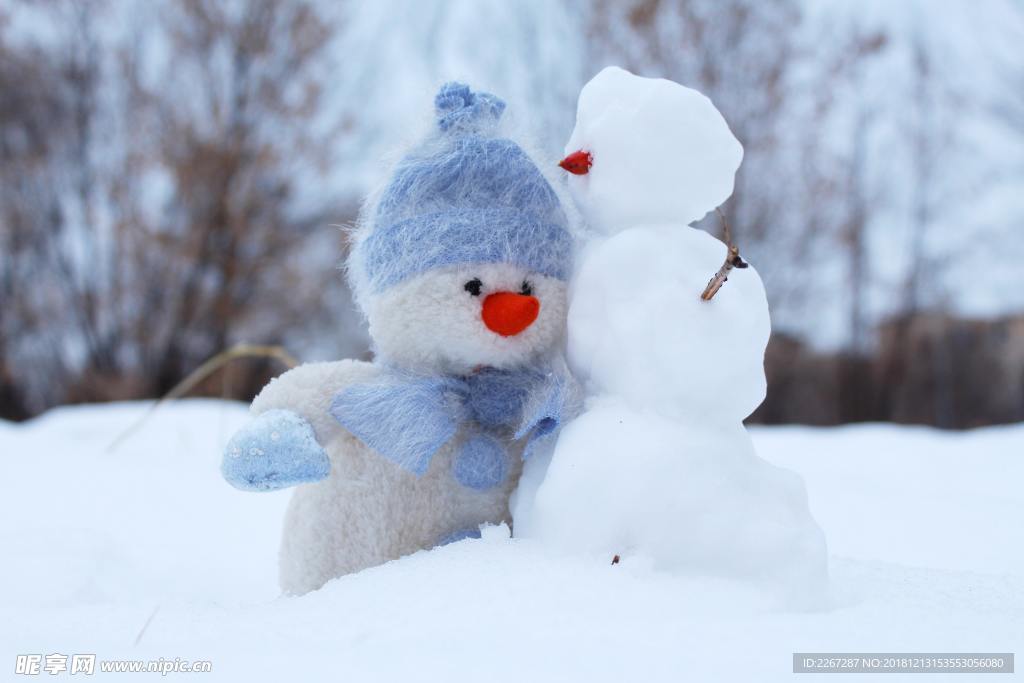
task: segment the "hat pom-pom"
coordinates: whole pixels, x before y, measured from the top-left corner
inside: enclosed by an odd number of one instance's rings
[[[440,129],[445,132],[480,132],[493,126],[500,118],[506,106],[504,101],[492,94],[481,92],[473,93],[467,85],[455,82],[451,82],[442,86],[435,98],[435,109]]]

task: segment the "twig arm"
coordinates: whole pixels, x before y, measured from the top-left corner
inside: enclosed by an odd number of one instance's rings
[[[733,268],[745,269],[748,265],[739,254],[738,248],[732,241],[729,225],[720,209],[715,208],[723,227],[724,237],[727,248],[727,254],[723,264],[710,280],[701,295],[701,300],[710,301],[728,279],[729,274]]]

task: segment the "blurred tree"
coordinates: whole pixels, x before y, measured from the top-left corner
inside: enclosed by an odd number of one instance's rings
[[[33,45],[18,45],[9,39],[9,16],[0,8],[0,416],[24,417],[53,399],[44,386],[60,377],[58,339],[45,331],[63,314],[62,297],[75,285],[73,280],[51,277],[53,269],[66,273],[70,265],[64,260],[54,262],[51,257],[56,243],[61,239],[64,217],[59,194],[52,180],[61,165],[60,158],[70,139],[67,133],[74,115],[62,84],[67,72],[44,51]],[[37,382],[25,382],[28,371],[35,375]]]
[[[100,33],[104,7],[68,1],[28,7],[53,24],[60,36],[50,44],[0,41],[0,186],[2,320],[0,324],[0,399],[2,415],[16,417],[59,402],[148,396],[164,392],[208,357],[246,336],[277,343],[304,318],[324,318],[324,286],[334,278],[344,239],[326,226],[340,209],[324,198],[301,197],[301,178],[314,176],[329,161],[327,141],[336,129],[318,119],[324,83],[331,71],[327,51],[333,28],[312,0],[256,0],[244,3],[186,0],[156,5],[138,4],[141,15],[126,30]],[[263,380],[258,369],[234,389],[246,396]]]
[[[383,150],[419,123],[419,108],[440,81],[457,76],[504,94],[541,141],[557,146],[569,131],[577,86],[599,67],[614,62],[646,75],[663,75],[706,92],[722,110],[747,151],[733,198],[724,206],[742,252],[765,278],[777,333],[766,359],[771,391],[760,419],[823,422],[894,418],[957,426],[1022,414],[1020,320],[986,325],[947,314],[967,292],[998,313],[1021,299],[1013,233],[1020,210],[1021,91],[1024,12],[1019,2],[997,0],[974,9],[901,2],[869,14],[840,3],[738,0],[611,0],[516,3],[409,2],[403,5],[302,0],[10,0],[0,5],[0,417],[25,417],[62,402],[152,396],[163,392],[204,359],[238,341],[285,343],[303,358],[360,354],[366,343],[336,267],[346,247],[343,234],[326,226],[349,220]],[[249,398],[270,369],[257,363],[234,368],[233,396]],[[967,371],[992,374],[973,385]],[[699,227],[719,233],[713,215]]]
[[[154,277],[147,279],[145,297],[164,312],[149,328],[153,339],[145,345],[144,363],[161,393],[207,358],[227,346],[249,318],[270,306],[279,330],[299,322],[323,283],[302,284],[289,261],[313,228],[328,222],[322,206],[294,206],[295,177],[300,167],[318,168],[325,163],[323,140],[314,135],[310,120],[317,111],[326,73],[317,64],[332,33],[311,2],[296,0],[258,0],[237,5],[207,0],[189,0],[171,5],[164,23],[170,35],[170,54],[159,77],[140,95],[152,108],[159,132],[157,153],[175,189],[161,219],[138,257]],[[271,342],[281,341],[281,332],[268,330]]]
[[[806,198],[827,183],[810,155],[819,154],[812,131],[823,114],[811,106],[828,107],[830,90],[808,90],[806,73],[801,72],[803,3],[795,0],[767,3],[744,0],[635,0],[620,2],[608,0],[592,4],[589,44],[595,63],[620,63],[635,72],[669,78],[707,94],[721,111],[744,148],[744,160],[736,179],[735,192],[723,208],[742,253],[752,261],[765,279],[774,313],[781,318],[799,317],[804,311],[816,247],[835,234],[833,211],[820,211],[810,218]],[[720,234],[716,218],[712,213],[699,225],[713,234]]]

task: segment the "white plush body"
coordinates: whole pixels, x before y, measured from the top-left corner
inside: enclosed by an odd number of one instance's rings
[[[436,129],[395,164],[388,183],[365,205],[353,237],[346,273],[373,340],[374,362],[345,361],[302,365],[271,382],[252,403],[256,418],[229,441],[221,469],[227,481],[241,490],[264,491],[296,486],[284,527],[280,558],[280,584],[286,593],[306,594],[334,578],[453,540],[478,534],[481,524],[510,522],[509,499],[520,478],[524,450],[550,437],[573,402],[574,393],[562,356],[574,239],[560,199],[537,164],[498,125],[505,103],[489,93],[475,93],[465,84],[446,83],[435,96]]]
[[[370,383],[384,372],[379,362],[428,374],[465,374],[482,365],[506,369],[536,363],[562,345],[568,296],[565,283],[506,264],[478,264],[443,268],[409,279],[366,303],[369,326],[379,361],[372,363],[350,360],[304,364],[271,381],[251,404],[254,416],[276,408],[292,411],[309,422],[330,460],[330,476],[321,482],[297,485],[285,520],[280,555],[280,585],[287,594],[302,594],[321,587],[327,580],[433,547],[448,534],[477,529],[481,523],[511,522],[508,500],[521,475],[523,442],[513,442],[511,432],[503,434],[509,471],[501,485],[482,491],[462,486],[452,474],[452,462],[468,431],[465,426],[435,454],[427,472],[419,477],[375,452],[342,427],[329,411],[333,396],[350,385]],[[527,280],[542,304],[537,319],[526,331],[513,337],[496,336],[480,321],[481,300],[490,292],[517,289]],[[465,281],[477,277],[483,284],[479,297],[464,291]]]
[[[272,409],[287,409],[295,412],[312,424],[318,440],[331,460],[331,476],[320,482],[301,485],[295,488],[285,520],[280,555],[280,585],[287,594],[302,594],[318,588],[333,578],[431,547],[448,534],[479,526],[482,519],[494,523],[509,521],[508,500],[521,471],[521,448],[508,441],[509,474],[501,485],[482,492],[461,486],[451,474],[452,460],[463,435],[459,434],[435,455],[427,472],[420,478],[380,456],[346,431],[328,412],[333,395],[350,384],[370,381],[382,371],[376,364],[352,360],[304,364],[271,381],[253,402],[252,411],[257,415]]]

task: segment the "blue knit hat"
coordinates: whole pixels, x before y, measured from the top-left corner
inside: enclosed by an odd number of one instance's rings
[[[353,256],[371,292],[381,291],[408,278],[442,266],[478,263],[511,263],[541,274],[566,280],[571,271],[572,241],[560,200],[539,170],[517,143],[493,135],[506,104],[488,93],[473,93],[466,84],[448,83],[442,87],[435,99],[437,130],[422,144],[401,161],[379,201],[368,236],[358,244]]]

